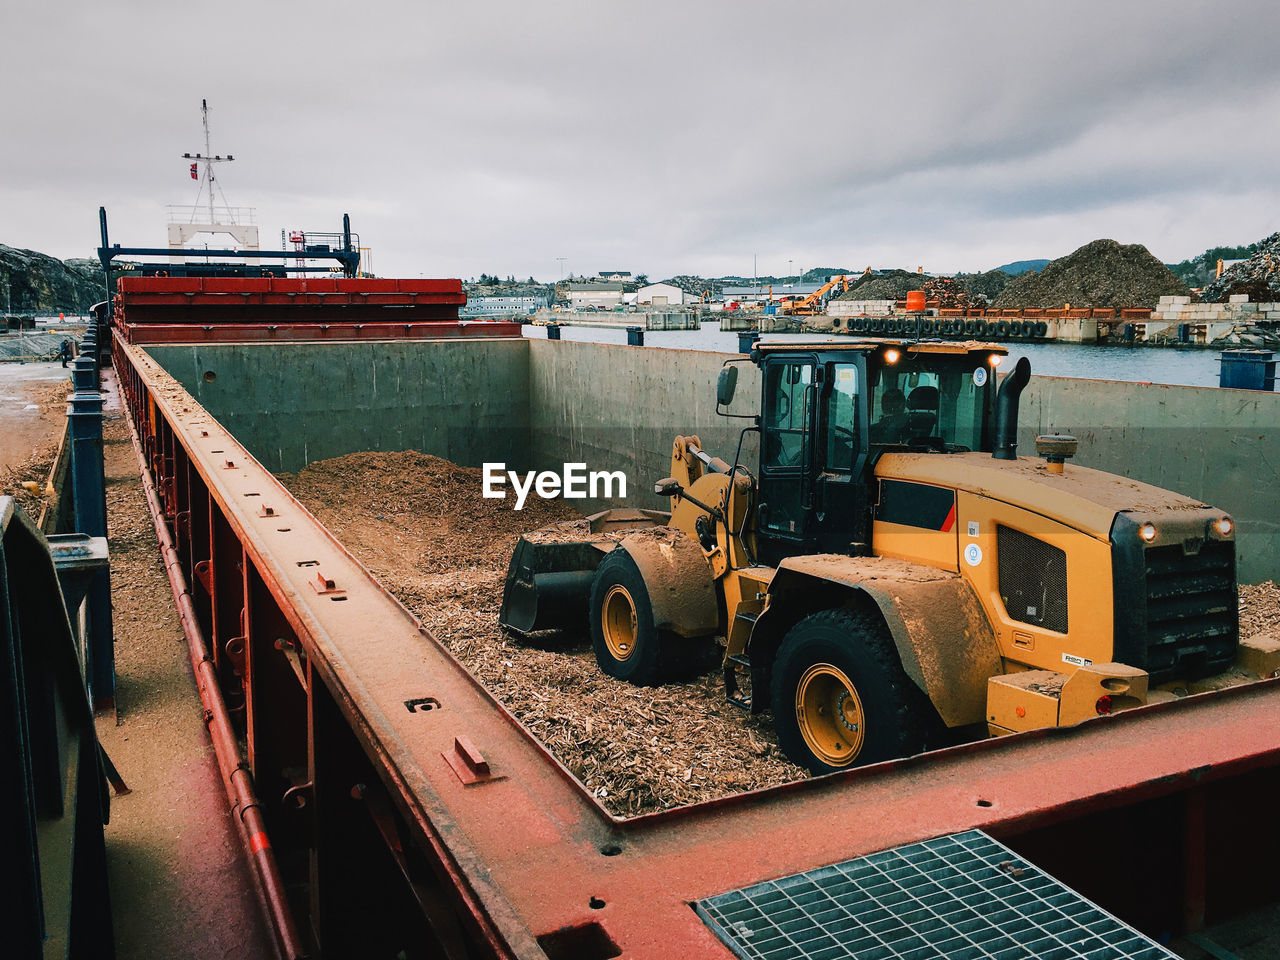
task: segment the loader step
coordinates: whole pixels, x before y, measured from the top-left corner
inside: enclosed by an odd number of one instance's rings
[[[725,691],[728,702],[748,712],[753,712],[752,694],[754,693],[750,660],[746,654],[727,656],[724,671]],[[742,668],[745,672],[751,689],[751,694],[746,695],[740,694],[738,668]]]

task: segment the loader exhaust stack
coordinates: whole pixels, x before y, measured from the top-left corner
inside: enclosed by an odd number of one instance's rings
[[[998,393],[995,434],[992,456],[996,459],[1007,460],[1016,460],[1019,397],[1030,378],[1030,362],[1024,357],[1019,360],[1014,369],[1001,385]]]

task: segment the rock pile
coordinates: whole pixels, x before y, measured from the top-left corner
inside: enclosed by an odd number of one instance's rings
[[[1236,264],[1227,270],[1204,290],[1201,300],[1205,302],[1227,302],[1232,295],[1245,294],[1253,302],[1271,302],[1280,301],[1280,231],[1260,242],[1258,251],[1248,259]]]
[[[1122,245],[1111,239],[1100,239],[1087,244],[1066,256],[1050,262],[1043,271],[1027,273],[1012,279],[996,299],[993,306],[1000,308],[1031,307],[1057,308],[1069,303],[1074,307],[1155,307],[1161,296],[1187,294],[1187,287],[1170,269],[1140,244]]]
[[[983,308],[987,306],[987,298],[973,294],[960,279],[944,277],[927,277],[922,286],[916,289],[923,289],[927,301],[937,301],[940,308]]]

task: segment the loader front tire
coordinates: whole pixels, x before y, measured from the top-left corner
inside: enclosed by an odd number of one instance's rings
[[[813,614],[799,621],[785,636],[773,668],[771,704],[781,748],[790,760],[818,775],[911,755],[924,748],[921,696],[903,672],[890,636],[881,620],[874,613],[837,608]]]
[[[594,652],[600,669],[608,675],[637,685],[656,685],[662,681],[662,635],[656,627],[649,595],[640,570],[626,550],[619,548],[609,554],[597,569],[590,593],[590,625]]]

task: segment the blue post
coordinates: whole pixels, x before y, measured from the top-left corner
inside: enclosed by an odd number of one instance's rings
[[[103,400],[97,386],[96,366],[93,357],[83,353],[75,362],[72,377],[74,388],[67,410],[71,459],[71,485],[75,531],[93,537],[105,537],[107,532],[103,451],[102,412]],[[110,706],[114,699],[114,659],[109,570],[96,573],[88,595],[88,673],[95,707]]]
[[[561,325],[556,323],[549,323],[546,328],[548,340],[561,340]]]
[[[754,348],[755,343],[759,336],[759,332],[755,330],[738,331],[738,352],[745,354],[750,354]]]
[[[1271,351],[1255,349],[1231,349],[1220,352],[1220,387],[1255,390],[1271,392],[1275,390],[1277,361]]]
[[[80,343],[80,356],[89,358],[92,363],[93,375],[93,390],[97,390],[99,382],[99,360],[95,328],[91,325],[86,331]]]
[[[627,341],[628,345],[644,346],[644,328],[640,326],[627,326]]]

